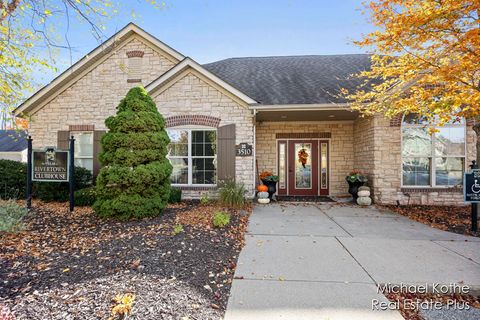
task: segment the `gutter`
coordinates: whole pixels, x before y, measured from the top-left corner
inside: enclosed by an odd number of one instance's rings
[[[300,111],[323,110],[346,110],[350,111],[350,105],[347,103],[340,103],[336,104],[332,103],[330,104],[299,104],[277,105],[257,105],[259,104],[252,105],[251,104],[249,108],[254,111],[254,115],[259,111]]]

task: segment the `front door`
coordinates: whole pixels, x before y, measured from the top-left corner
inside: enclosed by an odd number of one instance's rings
[[[322,140],[283,140],[278,142],[278,172],[280,180],[278,187],[278,191],[279,195],[305,196],[329,195],[328,184],[328,141]]]

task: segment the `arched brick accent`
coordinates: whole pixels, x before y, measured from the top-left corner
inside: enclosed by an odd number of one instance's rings
[[[394,117],[390,119],[390,127],[400,127],[402,123],[403,115],[404,114],[399,114]]]
[[[134,50],[126,52],[127,57],[130,58],[134,57],[138,57],[142,58],[144,55],[144,51],[138,50]]]
[[[193,125],[206,126],[218,128],[221,120],[222,119],[211,116],[205,115],[182,115],[180,116],[172,116],[166,118],[166,127],[172,127],[186,125]]]

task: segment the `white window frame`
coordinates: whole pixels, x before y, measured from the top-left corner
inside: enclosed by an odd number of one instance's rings
[[[193,158],[200,158],[209,159],[213,158],[215,163],[217,163],[217,157],[218,149],[214,156],[192,156],[192,131],[214,131],[217,133],[216,138],[216,147],[218,148],[218,132],[216,128],[209,127],[187,126],[179,126],[177,127],[171,127],[167,128],[167,133],[169,129],[170,130],[182,130],[188,132],[188,156],[171,156],[167,155],[167,158],[179,159],[188,158],[188,164],[187,166],[188,170],[188,184],[180,184],[172,183],[172,186],[183,187],[213,187],[217,186],[217,183],[211,184],[193,184]],[[218,171],[216,166],[215,173],[215,181],[218,182],[217,177]]]
[[[75,159],[91,159],[92,161],[92,171],[93,173],[94,151],[94,143],[95,145],[94,136],[94,131],[72,131],[71,130],[70,135],[74,136],[76,142],[77,141],[79,140],[76,137],[80,134],[91,134],[92,136],[92,156],[75,156]],[[74,149],[77,150],[77,148]],[[86,167],[85,169],[87,169]]]
[[[448,123],[440,127],[435,128],[463,128],[464,134],[464,155],[448,155],[443,157],[435,155],[435,142],[437,133],[432,134],[431,141],[431,152],[428,157],[430,161],[430,184],[426,185],[405,185],[403,181],[403,158],[404,160],[403,151],[403,143],[404,137],[403,128],[420,128],[424,129],[428,125],[422,124],[411,124],[405,123],[405,117],[403,115],[400,129],[401,137],[401,148],[400,152],[401,158],[400,164],[401,182],[401,187],[414,188],[452,188],[459,185],[436,185],[436,158],[463,158],[463,172],[465,172],[467,168],[466,160],[467,156],[467,132],[466,119],[461,117],[462,121],[461,123]],[[463,185],[463,178],[462,183]]]

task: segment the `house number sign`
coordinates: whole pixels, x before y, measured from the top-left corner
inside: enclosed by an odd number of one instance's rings
[[[240,143],[240,144],[236,146],[236,156],[242,156],[240,157],[248,156],[252,156],[253,154],[253,146],[247,143]]]

